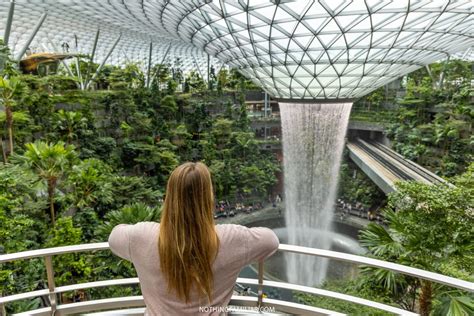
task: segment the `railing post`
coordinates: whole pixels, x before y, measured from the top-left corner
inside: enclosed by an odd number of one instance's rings
[[[52,256],[45,256],[45,264],[46,268],[47,278],[49,293],[49,298],[51,306],[51,315],[54,315],[56,311],[57,301],[57,297],[55,291],[55,286],[54,273],[52,260]]]
[[[6,313],[5,305],[4,304],[0,304],[0,316],[4,316],[8,315]],[[0,296],[1,298],[1,294]]]
[[[262,304],[263,294],[263,277],[264,265],[264,261],[262,260],[261,259],[258,263],[258,299],[257,303],[259,308],[260,308]]]

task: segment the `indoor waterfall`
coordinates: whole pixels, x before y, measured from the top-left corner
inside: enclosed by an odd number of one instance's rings
[[[326,249],[330,249],[331,243],[330,234],[324,233],[330,231],[336,194],[340,166],[349,116],[352,103],[314,103],[310,104],[302,103],[280,103],[282,127],[284,166],[286,224],[288,231],[288,244]],[[319,285],[325,278],[328,260],[306,255],[287,254],[287,273],[289,282],[310,286]],[[309,233],[315,229],[322,232],[317,235]]]

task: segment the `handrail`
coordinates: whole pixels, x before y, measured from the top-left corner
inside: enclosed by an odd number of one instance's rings
[[[424,270],[390,262],[372,258],[333,251],[307,247],[284,244],[280,244],[278,249],[279,251],[310,255],[342,261],[351,262],[384,269],[404,274],[446,285],[463,290],[474,292],[474,283],[467,281]],[[0,255],[0,263],[12,261],[71,253],[91,251],[108,250],[110,245],[106,242],[94,243],[41,249],[8,254]]]
[[[16,253],[0,255],[0,263],[11,261],[26,259],[57,255],[65,254],[70,253],[91,251],[104,250],[108,250],[109,246],[108,242],[103,242],[99,243],[93,243],[76,245],[56,247],[25,251]]]
[[[55,287],[52,257],[56,255],[79,252],[97,251],[108,250],[109,246],[107,242],[76,245],[34,250],[16,253],[0,255],[0,264],[20,260],[44,257],[48,281],[48,289],[46,289],[0,297],[0,316],[2,306],[6,303],[39,296],[49,295],[51,306],[48,310],[52,312],[66,308],[63,304],[59,306],[56,302],[56,295],[63,292],[91,288],[139,283],[138,278],[118,279],[92,282]],[[380,268],[431,281],[474,293],[474,283],[427,271],[381,260],[355,255],[327,250],[284,244],[280,244],[279,251],[315,256]],[[258,285],[258,296],[255,303],[258,307],[270,301],[275,301],[273,306],[294,306],[275,300],[263,299],[263,286],[267,286],[294,290],[343,300],[398,314],[411,315],[416,315],[395,307],[348,295],[300,285],[263,280],[263,260],[258,265],[258,279],[238,278],[238,283]],[[94,301],[91,306],[96,306]]]
[[[431,281],[467,291],[474,292],[474,283],[467,281],[424,270],[390,262],[372,258],[356,255],[320,249],[298,246],[284,244],[280,244],[279,250],[283,251],[310,255],[343,261],[362,264],[368,266],[384,269],[399,273],[416,277],[422,279]]]
[[[106,315],[126,315],[127,308],[145,307],[143,296],[131,296],[129,297],[120,297],[104,299],[100,299],[93,301],[86,301],[67,304],[58,306],[57,310],[62,315],[66,315],[91,312],[89,311],[108,310],[111,308],[120,309],[120,311],[114,310]],[[308,305],[266,298],[263,298],[264,307],[271,307],[278,308],[278,312],[290,313],[300,315],[317,315],[346,316],[345,314]],[[233,295],[228,306],[243,306],[252,308],[248,314],[262,314],[254,308],[257,304],[257,297]],[[14,316],[51,316],[52,312],[51,307],[47,307],[18,314]],[[134,312],[133,315],[143,315],[144,308],[139,312]],[[233,307],[228,309],[232,311]],[[409,315],[404,313],[403,315]]]
[[[236,282],[239,284],[255,285],[259,286],[259,292],[257,298],[257,307],[261,307],[264,301],[263,292],[263,286],[267,286],[276,288],[287,289],[337,299],[370,307],[397,314],[410,315],[418,315],[395,307],[349,295],[331,291],[304,286],[291,284],[283,282],[270,281],[258,279],[242,278],[238,278]],[[59,287],[55,289],[54,293],[60,293],[69,291],[120,285],[137,284],[139,283],[138,278],[129,278],[125,279],[120,279],[83,283]],[[45,290],[35,291],[0,298],[0,303],[6,303],[18,300],[46,295],[50,294],[46,288]],[[69,303],[68,308],[72,308]],[[61,306],[57,306],[59,311]]]

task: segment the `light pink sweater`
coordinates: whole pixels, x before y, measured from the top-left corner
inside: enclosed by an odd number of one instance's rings
[[[158,249],[159,224],[152,222],[143,222],[133,225],[119,225],[115,227],[109,237],[110,247],[113,253],[127,260],[132,261],[137,272],[146,307],[146,315],[216,315],[220,313],[199,312],[199,307],[225,307],[229,303],[237,277],[242,268],[251,263],[268,257],[277,251],[279,240],[273,231],[264,227],[253,228],[237,225],[217,225],[216,230],[220,241],[220,245],[216,259],[213,264],[214,280],[213,300],[209,306],[207,298],[200,296],[194,290],[190,294],[190,300],[188,305],[167,291],[167,285],[160,269],[160,263]],[[201,311],[208,311],[213,309],[201,309]]]

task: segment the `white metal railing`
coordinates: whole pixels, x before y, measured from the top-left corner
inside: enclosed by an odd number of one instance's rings
[[[122,285],[139,284],[138,278],[117,279],[68,285],[59,287],[55,286],[54,270],[52,256],[70,253],[109,250],[109,244],[105,242],[43,249],[0,255],[0,264],[20,260],[36,258],[44,258],[46,270],[48,288],[29,292],[0,297],[0,316],[5,313],[5,305],[12,302],[37,297],[48,296],[50,306],[17,315],[50,315],[57,314],[64,315],[113,309],[141,307],[145,306],[142,296],[121,297],[64,304],[58,304],[57,295],[61,293],[77,290]],[[282,312],[312,315],[344,315],[340,313],[306,305],[285,301],[265,298],[263,294],[263,286],[297,291],[341,300],[370,307],[399,315],[417,315],[414,313],[384,304],[353,296],[311,287],[281,282],[270,281],[264,279],[264,262],[260,261],[258,265],[258,279],[238,278],[237,283],[252,285],[256,285],[258,290],[258,297],[242,296],[234,295],[231,300],[230,305],[256,307],[268,306]],[[326,250],[284,244],[280,244],[279,251],[322,257],[342,261],[354,263],[385,269],[467,291],[474,292],[474,283],[411,267],[366,257]]]

